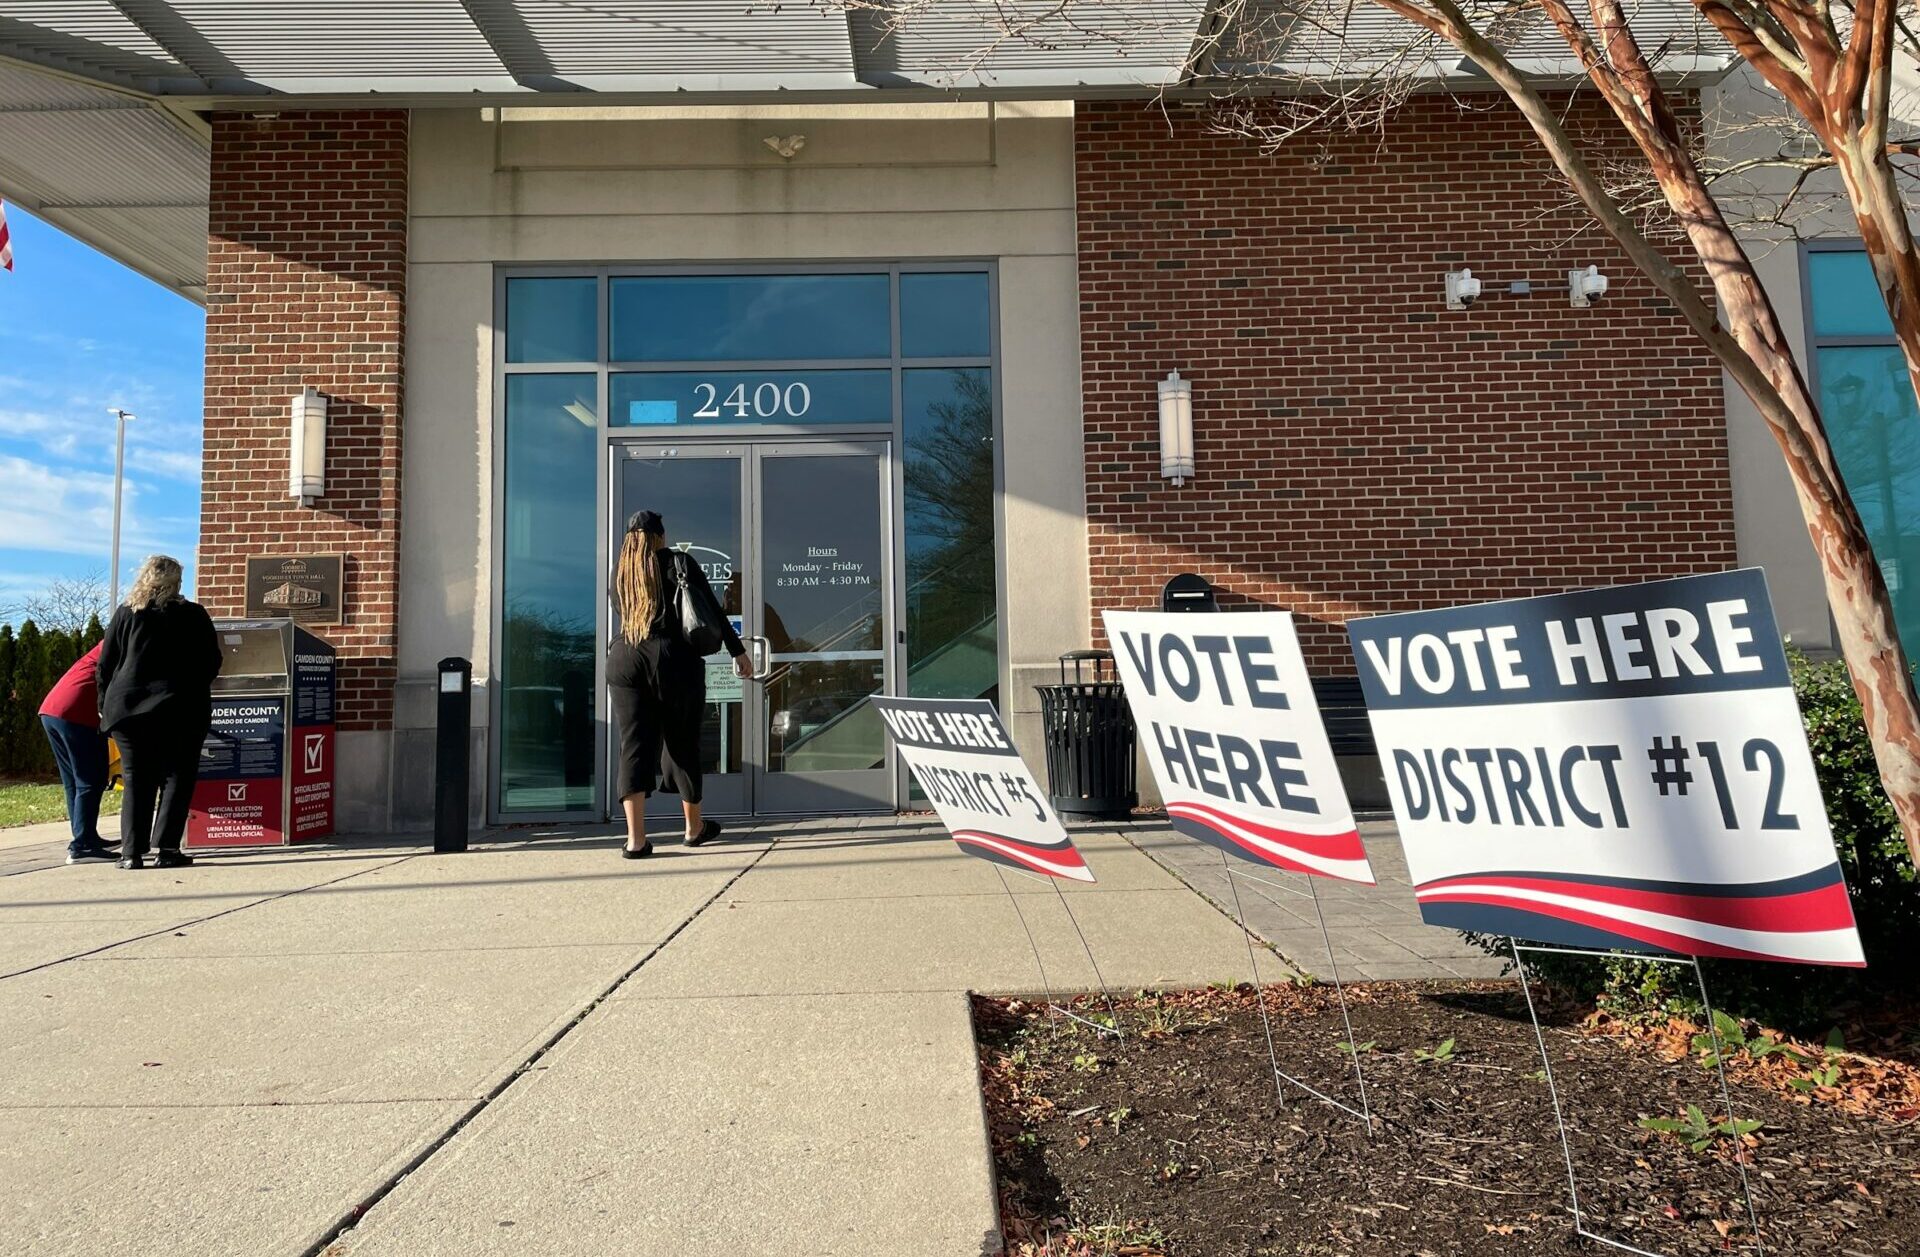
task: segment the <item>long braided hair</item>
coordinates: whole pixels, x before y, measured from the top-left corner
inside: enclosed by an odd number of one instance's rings
[[[663,601],[659,568],[654,556],[667,545],[664,533],[635,528],[625,532],[615,572],[615,599],[623,638],[631,645],[637,645],[647,637],[651,625]]]

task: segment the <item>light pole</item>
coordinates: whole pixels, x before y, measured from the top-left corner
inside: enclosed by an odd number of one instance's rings
[[[122,490],[124,467],[124,450],[126,423],[136,416],[120,408],[108,408],[108,412],[117,418],[111,558],[110,598],[109,613],[119,605],[118,593],[121,573],[120,560],[120,545],[122,506]]]

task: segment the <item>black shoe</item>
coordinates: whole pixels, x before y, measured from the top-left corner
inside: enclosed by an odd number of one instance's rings
[[[653,845],[649,839],[638,849],[623,846],[622,853],[623,859],[642,859],[651,857],[653,853]]]
[[[189,867],[195,862],[192,858],[177,850],[161,850],[155,857],[155,868],[180,868]]]
[[[124,870],[139,870],[145,868],[145,863],[140,855],[127,855],[118,860],[117,867]]]
[[[707,818],[698,834],[688,835],[683,838],[684,845],[688,847],[697,847],[713,840],[723,831],[720,822]]]
[[[119,853],[100,844],[87,844],[77,849],[70,848],[66,858],[66,863],[72,865],[91,863],[113,862],[119,860]]]

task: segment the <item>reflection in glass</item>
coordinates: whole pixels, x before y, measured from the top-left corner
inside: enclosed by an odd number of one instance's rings
[[[987,276],[984,272],[928,272],[902,274],[900,282],[902,354],[907,357],[986,357],[990,352],[990,309]]]
[[[892,420],[892,372],[882,369],[736,373],[723,371],[613,374],[610,378],[610,404],[614,426],[770,424],[774,425],[885,424]]]
[[[592,363],[599,359],[598,320],[598,281],[591,277],[510,278],[506,283],[506,356],[508,363],[547,362]]]
[[[625,458],[620,461],[620,521],[642,508],[659,512],[665,525],[669,544],[688,553],[701,566],[728,616],[741,615],[742,583],[739,578],[742,530],[741,491],[741,460],[734,457],[677,457],[664,459]],[[701,731],[703,773],[740,773],[743,759],[741,690],[728,658],[721,653],[708,661],[708,701]]]
[[[993,478],[992,373],[985,368],[906,370],[903,381],[906,574],[907,695],[916,697],[997,698],[998,662]]]
[[[1822,410],[1838,466],[1857,507],[1888,585],[1902,642],[1910,654],[1920,650],[1920,418],[1902,354],[1897,347],[1826,347],[1817,350]]]
[[[877,715],[865,700],[884,685],[885,579],[881,503],[881,461],[872,454],[765,458],[761,465],[762,570],[756,574],[773,664],[766,680],[770,772],[871,769],[884,764],[886,742]]]
[[[890,357],[891,351],[889,276],[823,274],[771,276],[662,276],[611,279],[611,359],[622,362],[786,361]]]
[[[507,376],[505,421],[500,730],[501,811],[545,813],[591,807],[594,774],[595,558],[596,502],[592,491],[599,441],[595,408],[596,379],[589,374]]]
[[[1809,279],[1812,287],[1814,332],[1819,336],[1893,336],[1892,326],[1882,293],[1873,274],[1870,261],[1863,250],[1844,251],[1811,251],[1806,256]]]

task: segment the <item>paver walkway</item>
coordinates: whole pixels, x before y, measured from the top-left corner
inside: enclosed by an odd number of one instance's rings
[[[742,1254],[962,1254],[991,1251],[996,1225],[965,991],[1035,989],[1031,928],[1056,988],[1089,988],[1094,979],[1053,886],[1013,877],[1017,911],[993,867],[963,855],[929,825],[879,818],[756,827],[716,846],[624,863],[609,836],[514,831],[453,857],[376,844],[214,857],[181,872],[31,863],[32,842],[7,845],[15,870],[0,885],[0,1251],[45,1254]],[[1245,942],[1227,919],[1117,834],[1080,836],[1100,884],[1065,891],[1108,980],[1117,987],[1200,984],[1244,968]]]
[[[1455,931],[1422,925],[1405,859],[1391,821],[1361,822],[1360,831],[1379,885],[1371,887],[1327,878],[1310,878],[1257,868],[1235,860],[1240,905],[1249,928],[1302,971],[1326,978],[1336,970],[1342,980],[1436,980],[1498,977],[1503,961],[1471,946]],[[1232,912],[1234,900],[1220,853],[1156,823],[1127,829],[1134,844],[1226,911]],[[1316,890],[1328,930],[1324,937],[1312,896]]]

